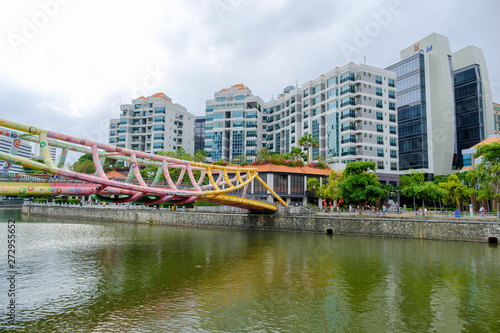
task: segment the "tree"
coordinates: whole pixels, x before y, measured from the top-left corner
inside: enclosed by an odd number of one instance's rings
[[[380,200],[385,193],[385,192],[381,187],[377,177],[374,173],[369,173],[369,171],[374,171],[376,167],[375,163],[370,161],[371,162],[352,162],[347,165],[343,173],[344,180],[340,181],[338,185],[340,197],[344,199],[349,204],[356,204],[373,203]]]
[[[305,147],[307,150],[307,156],[306,161],[308,165],[310,163],[309,156],[309,151],[311,147],[314,148],[318,148],[319,146],[319,142],[317,138],[313,138],[311,134],[309,134],[301,137],[298,142],[299,146]]]
[[[476,168],[476,176],[479,181],[479,189],[477,193],[480,199],[488,199],[492,200],[496,203],[497,211],[500,211],[500,142],[494,142],[487,145],[482,145],[477,149],[476,156],[482,156],[482,160]]]
[[[337,173],[336,171],[332,170],[331,170],[326,187],[323,189],[322,193],[325,199],[326,198],[332,200],[332,201],[340,198],[340,193],[339,184],[343,179],[344,181],[344,177],[342,173]]]
[[[417,172],[413,170],[410,170],[410,174],[400,176],[400,181],[401,193],[406,197],[414,197],[420,198],[418,193],[421,193],[421,188],[424,184],[425,177],[423,172]]]
[[[90,154],[83,154],[83,155],[79,157],[78,161],[73,164],[72,167],[73,171],[81,173],[92,174],[96,171],[92,155]]]
[[[207,155],[208,157],[208,153],[204,150],[197,150],[194,155],[193,158],[193,159],[195,162],[199,162],[204,163],[206,160]]]
[[[460,211],[460,201],[464,198],[466,191],[464,191],[467,187],[461,182],[456,174],[452,174],[447,177],[447,181],[439,183],[439,187],[445,190],[446,194],[444,195],[443,200],[446,204],[451,204],[456,203],[456,209]]]
[[[287,157],[295,161],[298,161],[303,159],[304,158],[304,154],[303,154],[301,149],[297,147],[293,147],[291,151],[287,155]]]
[[[259,150],[257,154],[257,160],[261,161],[265,161],[270,159],[271,157],[271,153],[268,149],[264,147]]]

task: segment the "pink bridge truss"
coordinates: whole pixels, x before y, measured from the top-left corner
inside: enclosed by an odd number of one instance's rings
[[[196,201],[203,201],[219,203],[251,210],[276,211],[277,207],[272,203],[253,200],[246,198],[246,192],[249,184],[255,180],[261,183],[278,202],[284,206],[288,206],[258,175],[255,168],[227,167],[177,159],[114,146],[83,139],[7,120],[0,118],[0,134],[14,139],[9,153],[0,152],[0,158],[4,163],[1,170],[8,171],[13,163],[50,174],[75,179],[79,183],[38,183],[4,182],[0,184],[0,194],[90,195],[99,200],[118,203],[135,202],[151,205],[169,202],[176,204],[184,204]],[[92,154],[93,161],[96,171],[93,175],[62,169],[69,151]],[[130,166],[128,177],[123,181],[108,178],[102,167],[105,158],[121,161]],[[44,163],[40,163],[16,155],[22,139],[39,144]],[[154,180],[144,180],[140,172],[140,165],[159,167]],[[56,165],[52,160],[49,150],[49,146],[61,149],[60,159]],[[180,174],[177,180],[172,179],[170,169],[180,169]],[[190,181],[187,185],[181,183],[186,173]],[[167,183],[159,180],[163,174]]]

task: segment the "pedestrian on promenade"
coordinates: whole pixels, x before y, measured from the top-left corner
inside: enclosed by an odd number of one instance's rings
[[[483,213],[485,212],[485,209],[482,205],[481,208],[479,210],[480,214],[481,212],[481,217],[483,217]]]

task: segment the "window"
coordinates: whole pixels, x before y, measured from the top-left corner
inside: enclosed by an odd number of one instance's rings
[[[327,87],[330,87],[336,84],[338,84],[338,77],[331,77],[333,78],[329,78],[327,81]]]
[[[232,124],[233,127],[243,127],[243,121],[233,121]]]
[[[156,107],[155,110],[155,114],[165,114],[165,108],[163,107]]]
[[[110,134],[110,136],[115,136],[116,134],[116,132],[115,131],[111,131]]]
[[[312,95],[314,95],[318,93],[319,91],[318,86],[316,86],[312,88]]]
[[[394,102],[389,102],[389,110],[396,110],[396,107]]]
[[[317,105],[319,102],[319,97],[317,97],[312,100],[312,105]]]
[[[303,93],[303,97],[307,97],[309,94],[309,89],[307,88],[305,89],[304,89]]]
[[[235,100],[240,101],[245,99],[245,96],[243,95],[237,95],[239,96],[235,96]]]
[[[390,138],[390,146],[397,146],[396,139],[397,138]]]
[[[376,84],[382,84],[382,78],[380,76],[376,76]]]
[[[164,134],[162,133],[155,133],[154,136],[154,140],[164,140]]]
[[[316,108],[312,110],[312,117],[316,116],[318,113],[318,108]]]
[[[154,131],[164,131],[165,129],[164,125],[154,125]]]
[[[142,105],[140,104],[135,104],[134,107],[136,109],[141,109]]]
[[[382,100],[376,100],[376,107],[381,108],[383,108],[383,105]]]
[[[377,169],[384,169],[384,162],[382,161],[377,161]]]
[[[384,157],[384,149],[382,148],[378,148],[377,151],[377,156],[380,157]]]
[[[327,99],[328,99],[338,96],[338,89],[332,89],[327,92]]]
[[[336,100],[334,101],[332,101],[328,102],[327,106],[327,110],[332,110],[336,108],[338,108],[338,101]]]
[[[394,79],[388,79],[388,83],[389,87],[395,87],[395,83]]]
[[[304,122],[303,129],[307,129],[309,126],[309,122]]]
[[[115,143],[115,138],[110,138],[109,142],[111,143]]]
[[[390,157],[393,158],[397,158],[397,154],[396,150],[390,150]]]
[[[396,122],[396,115],[394,114],[389,114],[389,121],[392,122]]]
[[[355,87],[352,85],[346,85],[342,87],[341,86],[340,95],[342,95],[347,93],[351,93],[355,92]]]
[[[242,118],[243,116],[243,111],[234,111],[232,115],[233,118]]]
[[[117,126],[117,124],[115,123],[113,123],[110,125],[111,129],[115,129]]]
[[[376,88],[376,95],[379,96],[383,96],[383,93],[381,88]]]
[[[383,125],[381,124],[377,124],[377,132],[382,132],[383,134]]]
[[[256,128],[257,126],[257,122],[255,121],[247,121],[246,123],[246,127],[249,128]]]
[[[154,142],[153,145],[153,149],[164,149],[164,143],[162,142]]]
[[[308,118],[309,112],[308,111],[304,111],[303,116],[304,114],[303,118],[305,119]]]
[[[390,126],[390,132],[389,130],[390,134],[396,134],[396,127],[394,126]]]
[[[395,99],[395,91],[389,90],[388,93],[388,97],[392,99]]]
[[[377,112],[376,115],[376,119],[379,120],[383,120],[383,113],[381,112]]]
[[[126,133],[126,128],[120,128],[118,131],[118,133]]]
[[[155,116],[154,118],[154,122],[165,122],[165,117],[163,116]]]
[[[397,163],[391,162],[390,166],[391,164],[391,170],[396,171],[397,169]]]
[[[355,98],[353,97],[348,97],[341,100],[341,107],[343,107],[347,105],[355,105]]]
[[[249,140],[247,141],[246,142],[246,146],[249,147],[256,147],[257,145],[256,140]]]
[[[346,73],[341,75],[340,83],[341,83],[345,82],[349,80],[354,81],[355,79],[355,74],[351,72]]]
[[[304,108],[307,108],[309,105],[309,100],[304,100],[303,105]]]
[[[119,136],[118,139],[119,142],[122,142],[126,141],[126,137],[124,136]]]
[[[120,119],[120,125],[127,124],[127,119]]]
[[[382,145],[384,144],[384,141],[383,136],[377,136],[377,144]]]

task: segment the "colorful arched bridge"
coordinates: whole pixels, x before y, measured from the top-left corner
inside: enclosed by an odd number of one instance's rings
[[[255,180],[259,182],[283,205],[288,206],[258,175],[256,169],[236,167],[227,167],[183,160],[165,156],[156,155],[87,140],[7,120],[0,118],[0,134],[14,139],[9,153],[0,152],[0,160],[5,160],[2,170],[7,171],[13,163],[53,175],[57,178],[69,178],[72,182],[53,181],[49,183],[27,182],[15,182],[9,181],[0,183],[0,195],[13,195],[22,194],[45,195],[92,196],[98,200],[117,203],[135,202],[147,205],[152,205],[168,202],[178,205],[199,201],[211,202],[253,210],[276,211],[277,207],[270,203],[245,198],[248,185]],[[96,171],[94,175],[85,174],[63,169],[66,158],[69,151],[91,154]],[[130,166],[128,177],[123,181],[108,178],[102,166],[106,158],[121,161]],[[44,163],[36,162],[16,155],[22,139],[39,144]],[[154,180],[143,179],[140,172],[140,165],[159,167]],[[49,150],[49,146],[62,149],[58,163],[53,163]],[[170,170],[179,169],[180,173],[177,180],[172,179]],[[187,174],[190,182],[182,184],[183,177]],[[159,182],[162,174],[167,182]]]

